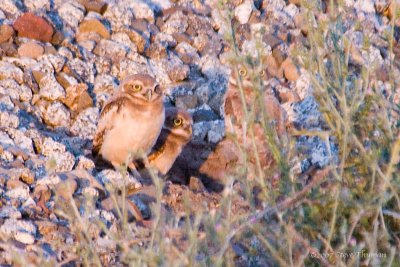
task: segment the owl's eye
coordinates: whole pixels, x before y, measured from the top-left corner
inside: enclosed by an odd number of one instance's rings
[[[155,89],[154,87],[154,92],[158,94],[161,94],[162,93],[161,86],[160,85],[156,85]]]
[[[242,68],[240,69],[239,70],[239,75],[243,77],[247,75],[247,70],[243,68]]]
[[[174,124],[174,126],[178,126],[182,125],[183,121],[181,118],[175,118],[173,122]]]
[[[261,76],[264,76],[265,74],[265,70],[261,70],[260,73]]]
[[[138,84],[134,84],[132,88],[132,89],[134,92],[138,92],[142,90],[142,85]]]

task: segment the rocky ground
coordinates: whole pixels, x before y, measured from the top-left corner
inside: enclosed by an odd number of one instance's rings
[[[0,263],[12,264],[13,255],[8,248],[34,255],[43,255],[60,263],[69,258],[57,242],[71,245],[78,241],[71,233],[54,196],[63,197],[67,206],[72,197],[78,205],[88,194],[103,200],[109,183],[120,187],[125,180],[130,190],[143,190],[128,200],[135,203],[131,211],[133,216],[145,221],[151,219],[147,195],[154,195],[154,188],[130,176],[126,179],[112,169],[96,170],[91,155],[92,140],[102,106],[127,75],[138,73],[149,73],[167,88],[165,104],[186,109],[193,115],[193,139],[171,170],[170,179],[175,183],[167,183],[163,198],[165,206],[178,214],[184,210],[183,196],[188,196],[195,203],[205,202],[208,209],[217,206],[223,188],[225,169],[235,163],[234,148],[225,142],[224,99],[232,78],[230,65],[223,59],[233,49],[224,38],[230,31],[223,15],[228,6],[219,11],[216,1],[128,0],[82,1],[40,0],[0,0],[0,190],[1,194],[0,235],[3,242]],[[306,43],[307,27],[303,10],[295,0],[286,1],[280,0],[262,1],[236,0],[229,4],[234,10],[235,37],[242,54],[254,53],[255,37],[261,35],[264,57],[268,72],[266,81],[269,89],[279,102],[286,126],[317,130],[321,128],[321,117],[307,73],[297,66],[290,57],[293,49]],[[386,90],[388,78],[385,69],[389,63],[389,43],[382,37],[390,28],[388,17],[391,12],[382,1],[366,0],[346,0],[346,5],[351,11],[343,22],[347,34],[353,42],[350,60],[354,65],[377,64],[379,72],[373,74],[377,85]],[[318,137],[298,137],[297,144],[300,152],[297,161],[293,163],[293,171],[300,174],[311,166],[324,167],[335,152],[334,145],[328,149]],[[115,218],[108,198],[97,204],[95,211],[108,225],[112,225]],[[97,245],[105,250],[108,244],[99,237]],[[367,52],[363,47],[367,36],[372,45]],[[356,29],[355,20],[361,21],[363,30]],[[316,19],[324,20],[328,14],[320,13]],[[191,207],[198,210],[205,205],[201,204]]]

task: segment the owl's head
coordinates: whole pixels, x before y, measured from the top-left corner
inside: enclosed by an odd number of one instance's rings
[[[186,141],[189,141],[192,135],[192,127],[193,121],[191,115],[186,111],[185,110],[173,107],[170,107],[165,109],[165,120],[163,128],[164,129],[168,130],[173,135],[177,137],[179,137]]]
[[[122,92],[128,93],[131,97],[147,102],[153,102],[162,99],[162,90],[160,86],[157,82],[152,76],[145,74],[135,74],[127,77],[123,80],[120,86]]]

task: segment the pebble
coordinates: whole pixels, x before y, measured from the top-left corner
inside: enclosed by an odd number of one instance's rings
[[[34,42],[26,42],[28,43],[23,43],[18,49],[18,55],[21,57],[27,57],[36,59],[44,54],[44,47]]]
[[[3,43],[9,40],[13,35],[14,34],[14,30],[12,26],[6,24],[2,24],[1,26],[0,24],[0,43]]]
[[[109,30],[105,27],[105,25],[100,22],[100,21],[96,19],[91,19],[93,20],[86,20],[84,21],[80,24],[78,29],[80,33],[90,32],[94,32],[96,33],[103,38],[108,39],[110,38],[110,34]]]

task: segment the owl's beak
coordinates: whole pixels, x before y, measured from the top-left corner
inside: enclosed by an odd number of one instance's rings
[[[152,96],[152,92],[150,89],[147,91],[147,95],[146,95],[149,102],[151,100]]]

